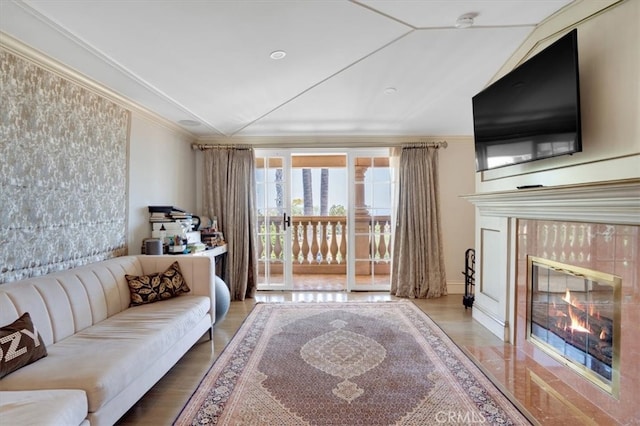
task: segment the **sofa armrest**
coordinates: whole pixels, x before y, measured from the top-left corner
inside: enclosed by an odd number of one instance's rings
[[[187,284],[191,290],[189,294],[193,295],[206,296],[210,298],[210,313],[212,320],[212,324],[215,320],[215,260],[207,256],[171,255],[140,255],[136,257],[139,259],[144,274],[147,274],[165,271],[173,262],[178,261],[181,270]]]

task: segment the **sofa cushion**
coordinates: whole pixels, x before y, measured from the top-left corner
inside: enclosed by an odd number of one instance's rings
[[[7,389],[15,390],[41,388],[56,389],[82,389],[86,391],[90,413],[94,412],[121,392],[131,383],[145,373],[145,366],[150,365],[168,351],[184,336],[206,317],[207,319],[210,306],[210,298],[203,296],[184,296],[171,299],[161,303],[147,304],[130,308],[53,345],[48,348],[49,355],[44,359],[12,374],[0,381],[0,390]]]
[[[0,328],[0,379],[24,366],[32,363],[46,356],[47,352],[45,345],[41,337],[32,322],[29,313],[27,312],[12,323]]]
[[[87,424],[86,419],[88,410],[86,394],[83,390],[40,390],[18,391],[0,391],[0,417],[2,424],[11,425],[30,425],[47,426],[76,425]]]
[[[125,275],[130,290],[131,298],[131,306],[146,304],[168,299],[190,291],[190,289],[186,283],[181,272],[178,262],[176,260],[165,272],[139,276]]]

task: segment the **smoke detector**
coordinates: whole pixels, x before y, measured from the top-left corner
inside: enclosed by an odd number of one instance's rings
[[[475,13],[469,13],[461,15],[456,21],[455,26],[457,28],[467,28],[471,27],[474,23],[474,18],[478,15]]]

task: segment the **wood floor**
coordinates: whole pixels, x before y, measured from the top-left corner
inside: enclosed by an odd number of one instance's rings
[[[504,343],[471,318],[471,310],[463,308],[461,295],[450,295],[435,299],[417,299],[413,302],[430,316],[470,357],[487,375],[535,424],[552,425],[607,425],[616,423],[581,396],[566,386],[554,384],[554,376],[546,369],[511,346]],[[361,292],[264,292],[258,292],[255,299],[232,302],[228,314],[214,326],[213,341],[204,338],[191,349],[160,382],[149,391],[117,424],[121,425],[171,425],[211,365],[234,335],[256,302],[283,301],[383,301],[397,299],[387,293]]]

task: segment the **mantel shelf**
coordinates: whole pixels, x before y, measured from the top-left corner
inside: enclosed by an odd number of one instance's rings
[[[640,225],[640,179],[621,180],[573,185],[545,187],[508,191],[481,193],[462,196],[462,198],[475,205],[482,216],[513,217],[531,219],[575,221],[584,222]]]

